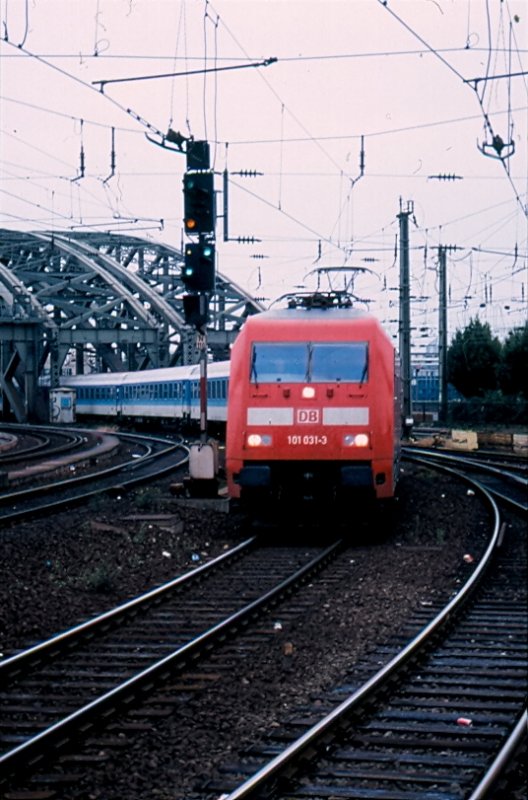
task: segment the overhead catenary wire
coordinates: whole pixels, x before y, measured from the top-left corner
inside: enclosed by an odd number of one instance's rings
[[[287,166],[287,162],[285,160],[285,163],[279,171],[279,175],[281,179],[282,180],[286,182],[287,181],[287,177],[291,174],[296,174],[291,170],[286,169],[283,167]],[[280,136],[280,140],[282,143],[283,148],[283,152],[285,156],[289,157],[289,153],[287,151],[287,146],[286,148],[287,140],[283,137],[285,136]],[[121,163],[119,164],[120,168],[120,175],[123,176],[127,174],[132,174],[130,170],[128,173],[127,173],[121,169],[123,166],[122,159],[120,159]],[[93,137],[89,137],[88,143],[90,151],[92,150],[92,143]],[[472,244],[478,245],[480,240],[476,237],[470,240],[474,243]],[[178,168],[177,170],[178,165],[176,163],[176,165],[173,169],[173,175],[177,176],[178,172]],[[210,50],[209,55],[209,59],[212,59],[211,41],[209,38],[209,46]],[[107,53],[102,54],[101,52],[98,56],[99,60],[100,59],[107,56]],[[434,231],[436,226],[432,225],[431,228],[433,239],[435,235]],[[89,125],[91,123],[90,122],[85,116],[84,120],[85,122],[85,126]],[[213,134],[212,139],[212,141],[217,141],[219,137],[218,136]],[[435,164],[434,168],[442,170],[444,166],[439,164],[437,167]],[[295,216],[295,211],[292,207],[288,207],[288,211],[292,211],[294,216]],[[142,135],[142,132],[139,130],[134,132],[135,135]],[[289,186],[288,188],[288,192],[287,196],[288,202],[289,204],[290,197]],[[209,118],[209,128],[211,133],[212,133],[211,124],[211,118]],[[313,141],[313,137],[308,138],[307,136],[306,141],[309,142]],[[415,52],[420,52],[424,53],[428,51],[426,51],[417,49]],[[423,180],[423,176],[417,176],[417,180]],[[179,161],[179,159],[174,159],[171,165]],[[369,178],[374,177],[375,173],[371,173],[373,174],[369,174]],[[478,176],[472,175],[472,179],[476,180]],[[485,48],[481,51],[487,53],[488,49]],[[495,180],[499,180],[499,178],[494,175],[493,178]],[[297,214],[297,215],[301,220],[302,218],[302,214]],[[222,60],[217,63],[229,63],[227,62]],[[112,44],[114,44],[114,37],[112,34]],[[143,170],[143,174],[147,174],[147,170]],[[334,177],[336,173],[329,172],[330,175],[334,175]],[[442,51],[445,56],[448,52],[446,51]],[[358,133],[355,138],[359,138],[360,134]],[[402,176],[404,175],[405,171],[406,170],[402,170]],[[271,175],[271,173],[267,171],[266,172],[267,175]],[[382,169],[377,171],[381,174],[382,173]],[[320,226],[316,223],[315,227],[317,228]],[[289,240],[285,236],[284,241],[285,241]],[[103,21],[106,23],[106,15]],[[476,216],[480,213],[480,210],[478,210]],[[176,213],[175,218],[178,219],[178,215]],[[16,40],[17,42],[19,38],[17,35]],[[17,57],[20,57],[20,54],[17,53]],[[119,130],[119,127],[116,126],[116,130]],[[240,166],[244,166],[243,161]],[[479,119],[478,115],[474,118]],[[390,172],[390,169],[385,171],[388,172],[386,173]],[[497,176],[499,171],[497,170],[496,169]],[[453,218],[457,215],[453,214]],[[486,218],[483,215],[482,219]],[[503,113],[505,114],[508,112],[506,111]],[[90,153],[90,157],[92,155],[91,151]],[[296,60],[293,57],[292,60]],[[463,63],[460,60],[459,63]],[[492,124],[495,124],[494,120]],[[85,133],[86,131],[86,126],[85,128]],[[430,212],[430,209],[427,210]],[[181,5],[185,5],[187,4],[183,4]],[[231,63],[235,63],[234,61]],[[238,157],[238,153],[237,151],[237,155]],[[181,109],[180,107],[179,112]],[[132,130],[129,131],[132,132]],[[454,53],[454,48],[453,51]],[[109,127],[111,126],[106,126]],[[366,237],[361,237],[364,238]]]
[[[341,166],[325,149],[318,140],[313,137],[306,127],[300,120],[294,112],[290,110],[288,106],[284,104],[290,115],[295,121],[297,125],[301,128],[321,151],[334,165],[340,171]],[[266,78],[260,70],[257,75],[264,81],[268,88],[282,106],[283,100],[273,86]],[[222,25],[230,37],[244,54],[248,57],[247,52],[226,24],[222,21]],[[210,5],[209,0],[205,1]]]
[[[440,52],[433,47],[390,7],[387,0],[377,0],[410,34],[416,38],[426,47],[454,74],[464,83],[466,83],[464,76],[446,59],[442,56]],[[507,179],[513,190],[517,201],[523,211],[524,215],[528,218],[528,204],[523,202],[521,196],[516,187],[513,181],[508,168],[506,158],[501,158],[499,153],[499,159],[505,172]],[[486,79],[482,93],[480,95],[477,87],[473,86],[473,90],[481,108],[485,124],[494,142],[496,138],[491,122],[483,104],[487,83]],[[489,0],[485,0],[486,5],[488,36],[488,59],[486,69],[486,78],[489,77],[489,69],[491,62],[491,22],[489,8]]]

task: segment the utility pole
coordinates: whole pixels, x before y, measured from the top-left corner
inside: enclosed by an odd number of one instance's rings
[[[404,435],[409,435],[412,424],[411,375],[410,332],[410,279],[409,256],[409,217],[414,213],[414,205],[412,201],[408,201],[404,208],[400,198],[400,213],[398,214],[400,234],[400,293],[399,316],[399,347],[401,363],[401,380],[402,380]]]
[[[446,247],[438,246],[439,268],[439,421],[445,424],[447,421],[447,412],[448,408],[447,395],[447,292]]]
[[[438,245],[439,271],[439,322],[438,326],[439,330],[439,421],[443,423],[447,423],[448,411],[448,399],[447,394],[448,390],[447,373],[447,339],[448,335],[447,324],[447,252],[455,251],[460,248],[456,245]]]

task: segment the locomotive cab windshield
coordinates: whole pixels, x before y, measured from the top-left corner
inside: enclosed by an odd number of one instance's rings
[[[252,346],[250,379],[253,384],[282,382],[301,383],[347,382],[364,384],[368,379],[368,346],[366,342],[254,342]]]

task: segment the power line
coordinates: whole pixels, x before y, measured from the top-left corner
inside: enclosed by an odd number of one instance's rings
[[[328,160],[341,171],[345,172],[334,158],[327,152],[318,139],[314,138],[303,123],[283,101],[281,97],[261,71],[257,73],[275,97],[282,107],[288,110],[289,114],[299,127],[310,137],[312,142],[316,145]],[[249,58],[247,53],[243,47],[229,28],[222,20],[222,24],[228,34],[233,40],[242,52]],[[215,9],[211,6],[218,19],[221,20]],[[210,5],[209,0],[205,0],[207,4]]]
[[[426,123],[420,123],[410,126],[406,126],[362,134],[342,134],[322,136],[315,137],[311,136],[305,137],[290,137],[282,139],[275,138],[271,139],[233,140],[229,140],[229,145],[249,145],[276,144],[281,142],[290,143],[297,143],[319,141],[334,141],[356,139],[361,139],[363,135],[365,139],[390,135],[409,132],[477,120],[481,120],[481,114],[473,115]],[[493,112],[493,116],[508,114],[508,110],[501,110]],[[513,111],[526,111],[528,107],[525,106],[513,109]],[[225,145],[228,142],[218,142]]]
[[[440,51],[435,49],[424,39],[409,25],[400,17],[393,10],[388,4],[387,0],[378,0],[379,3],[410,33],[421,42],[428,51],[434,55],[452,72],[461,80],[464,80],[463,76],[441,55]]]
[[[84,81],[75,75],[48,61],[40,55],[34,53],[19,45],[18,46],[6,39],[5,43],[12,47],[16,47],[21,52],[29,58],[33,58],[42,64],[95,93],[100,96],[102,93],[90,84]],[[164,134],[135,112],[131,108],[127,108],[109,96],[104,94],[102,96],[109,102],[128,115],[152,132],[163,138]]]
[[[75,122],[80,122],[80,117],[37,105],[29,102],[3,95],[0,95],[1,102],[8,102],[55,116]],[[84,124],[107,129],[113,127],[118,131],[143,136],[144,134],[136,129],[117,126],[113,126],[107,123],[103,123],[84,118]]]
[[[319,239],[344,252],[346,251],[330,238],[326,237],[315,230],[281,208],[252,191],[245,186],[231,181],[229,182],[235,186],[269,207],[296,223],[296,224],[312,233]]]
[[[203,56],[179,56],[158,54],[154,55],[140,54],[135,52],[115,54],[107,53],[84,53],[81,51],[73,53],[40,53],[41,57],[59,60],[96,60],[100,63],[104,60],[155,61],[203,61]],[[359,52],[350,53],[320,54],[301,56],[280,56],[280,62],[298,62],[323,60],[356,60],[365,58],[413,56],[431,54],[431,49],[428,47],[422,50],[394,50]],[[471,53],[488,52],[489,47],[465,47],[437,48],[438,53]],[[247,60],[245,56],[224,56],[218,58],[218,61],[227,61],[231,63],[238,60],[243,61]],[[496,53],[508,52],[508,48],[497,48],[491,49]],[[528,49],[522,48],[517,48],[518,53],[527,53]],[[4,58],[16,58],[16,54],[8,55]],[[256,58],[248,57],[252,60]]]
[[[377,0],[409,33],[416,38],[435,55],[436,55],[441,62],[465,84],[469,85],[461,73],[457,70],[436,50],[396,13],[389,6],[387,0]],[[528,205],[523,204],[521,197],[511,177],[507,164],[508,155],[511,155],[513,151],[507,155],[501,156],[501,151],[497,148],[498,157],[501,162],[507,178],[514,192],[517,201],[523,211],[524,215],[528,217]],[[492,137],[493,143],[500,141],[502,144],[500,137],[495,136],[488,114],[485,110],[483,104],[485,91],[487,87],[487,80],[484,80],[484,88],[480,96],[478,92],[478,84],[472,87],[475,94],[480,105],[485,124]],[[491,44],[491,22],[489,12],[489,5],[487,1],[486,4],[489,44],[487,49],[488,55],[488,59],[486,69],[486,79],[489,73],[492,49]],[[487,155],[483,146],[480,151]],[[508,114],[511,115],[511,108],[508,108]]]

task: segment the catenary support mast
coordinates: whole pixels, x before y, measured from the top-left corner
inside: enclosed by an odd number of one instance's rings
[[[410,326],[410,278],[409,255],[409,218],[413,213],[414,209],[413,202],[409,200],[405,205],[405,209],[400,199],[400,211],[398,215],[400,232],[400,297],[399,330],[399,347],[401,362],[403,405],[403,421],[412,420],[411,381]],[[410,426],[413,423],[405,423]]]

